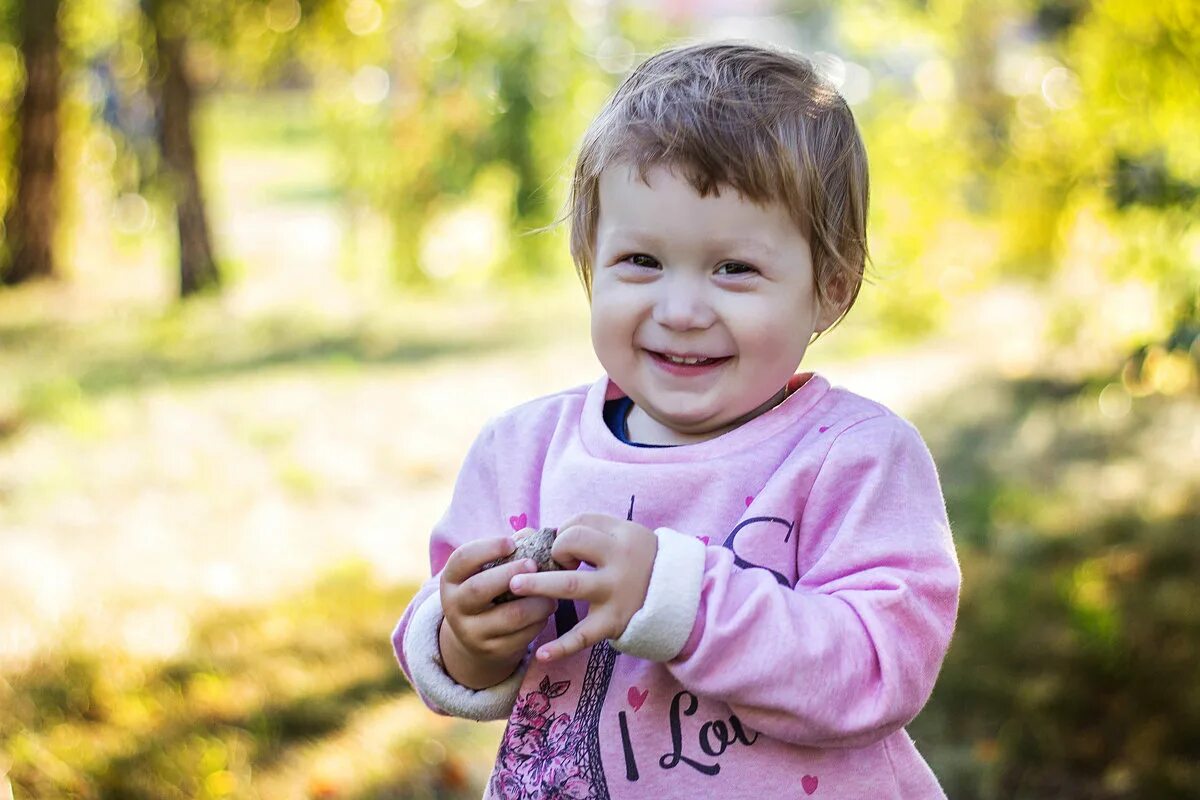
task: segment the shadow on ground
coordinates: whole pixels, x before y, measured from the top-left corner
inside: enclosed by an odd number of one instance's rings
[[[15,322],[0,326],[0,370],[16,378],[11,397],[0,396],[0,443],[35,420],[60,418],[71,409],[117,392],[149,390],[164,385],[201,385],[288,369],[312,371],[420,364],[451,358],[468,358],[493,354],[541,340],[532,327],[484,320],[475,323],[427,325],[418,320],[380,320],[350,325],[322,322],[300,316],[266,317],[232,324],[210,308],[200,307],[143,319],[84,325]]]

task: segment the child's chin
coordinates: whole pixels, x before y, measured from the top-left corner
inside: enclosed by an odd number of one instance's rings
[[[671,419],[666,425],[673,431],[680,434],[693,436],[710,434],[720,429],[722,425],[716,424],[706,416],[697,415],[693,417],[681,415]]]
[[[697,415],[695,416],[680,415],[667,417],[659,422],[672,433],[681,437],[692,438],[700,437],[705,438],[711,438],[724,431],[726,423],[715,423],[710,417]]]

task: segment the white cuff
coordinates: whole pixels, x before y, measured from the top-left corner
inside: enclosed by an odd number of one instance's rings
[[[415,612],[404,635],[403,646],[415,687],[437,707],[451,715],[479,721],[507,719],[512,711],[520,685],[529,662],[528,654],[512,676],[495,686],[480,690],[474,690],[457,683],[446,671],[440,654],[439,629],[444,616],[438,592],[434,592]]]
[[[645,601],[641,609],[634,614],[621,637],[612,642],[614,648],[623,653],[656,662],[669,661],[680,653],[691,634],[698,611],[705,564],[705,545],[699,540],[667,528],[659,528],[655,532],[658,538],[658,548]]]

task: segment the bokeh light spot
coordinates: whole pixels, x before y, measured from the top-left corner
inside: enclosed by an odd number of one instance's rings
[[[862,104],[869,98],[872,88],[872,76],[866,67],[853,62],[845,61],[844,66],[844,79],[839,91],[848,105],[855,106]]]
[[[1046,73],[1041,82],[1041,93],[1046,103],[1051,107],[1058,110],[1066,109],[1075,105],[1079,101],[1081,92],[1078,81],[1074,73],[1064,67],[1055,67]]]
[[[477,277],[490,273],[502,257],[504,233],[501,222],[492,210],[480,204],[469,204],[455,209],[434,219],[427,229],[421,252],[421,268],[428,276],[441,280],[457,277]]]
[[[914,75],[914,81],[917,89],[924,100],[935,102],[943,102],[952,98],[955,88],[955,82],[954,75],[949,64],[944,59],[934,58],[925,61],[918,67]]]
[[[823,52],[816,52],[812,59],[814,65],[824,78],[837,88],[841,89],[846,77],[846,65],[843,59],[833,53]]]
[[[144,197],[136,193],[127,193],[120,196],[114,204],[113,209],[113,215],[114,223],[119,231],[126,234],[132,234],[143,233],[151,227],[153,220],[152,210]]]
[[[633,66],[635,52],[632,42],[620,36],[609,36],[602,41],[596,51],[596,59],[602,69],[610,73],[621,73],[627,71]]]
[[[1100,393],[1098,400],[1100,412],[1106,417],[1112,419],[1118,419],[1127,415],[1131,408],[1131,397],[1127,390],[1120,383],[1109,383]]]
[[[344,20],[348,30],[356,36],[364,36],[372,33],[379,29],[383,19],[383,10],[375,0],[351,0],[344,13]]]
[[[369,65],[361,68],[356,72],[352,80],[352,92],[356,100],[363,105],[377,105],[387,98],[390,88],[390,78],[386,70],[377,66]]]
[[[298,0],[271,0],[265,11],[265,21],[268,28],[278,33],[284,33],[292,30],[299,24],[302,12]]]

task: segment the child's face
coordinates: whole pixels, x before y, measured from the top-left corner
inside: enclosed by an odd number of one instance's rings
[[[799,365],[814,331],[824,330],[837,315],[822,309],[815,292],[809,242],[780,204],[757,205],[726,186],[719,196],[700,197],[687,181],[660,167],[649,171],[646,184],[629,168],[618,164],[599,176],[600,213],[597,224],[592,286],[592,337],[595,351],[608,374],[647,416],[638,421],[643,431],[665,443],[710,439],[753,418],[784,386]],[[667,355],[713,360],[694,366],[672,364]]]

